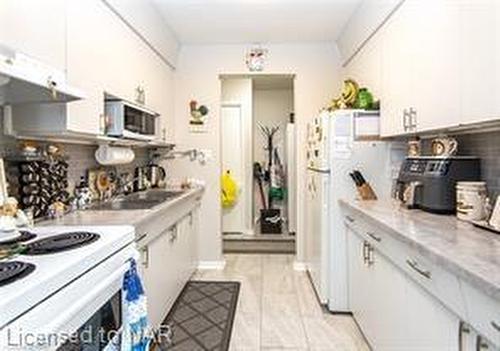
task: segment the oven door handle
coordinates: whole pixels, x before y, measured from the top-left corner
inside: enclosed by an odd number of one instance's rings
[[[83,298],[76,301],[62,314],[53,319],[53,321],[46,326],[48,332],[57,332],[65,330],[76,315],[85,314],[84,319],[87,320],[107,301],[118,291],[121,289],[123,282],[123,276],[130,266],[130,262],[125,262],[122,266],[103,280],[93,288],[85,293]]]

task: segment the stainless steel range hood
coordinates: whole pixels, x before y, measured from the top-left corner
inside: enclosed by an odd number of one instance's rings
[[[10,49],[0,45],[0,106],[5,105],[11,105],[29,103],[34,103],[67,102],[84,98],[83,94],[80,90],[67,85],[64,72],[53,68],[43,63],[24,54],[16,52]]]

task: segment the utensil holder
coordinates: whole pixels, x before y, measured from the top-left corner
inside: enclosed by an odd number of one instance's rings
[[[369,183],[364,183],[363,185],[359,186],[357,186],[357,190],[361,200],[377,200],[377,197],[375,193]]]

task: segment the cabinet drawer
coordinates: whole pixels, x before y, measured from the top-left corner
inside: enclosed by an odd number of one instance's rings
[[[462,281],[461,283],[465,299],[466,307],[468,316],[467,320],[470,325],[497,347],[500,347],[500,302],[484,294],[472,286],[468,283]]]
[[[346,211],[346,224],[359,233],[364,235],[363,239],[367,241],[379,252],[385,256],[410,277],[426,290],[437,298],[452,311],[462,318],[466,318],[465,302],[460,287],[459,279],[453,274],[443,269],[426,258],[413,248],[380,229],[369,224],[358,216],[349,211]]]
[[[378,243],[379,250],[395,263],[401,269],[408,274],[408,276],[441,301],[446,306],[460,317],[465,318],[466,316],[465,302],[460,287],[459,279],[453,274],[442,268],[422,255],[416,250],[401,242],[387,235]]]

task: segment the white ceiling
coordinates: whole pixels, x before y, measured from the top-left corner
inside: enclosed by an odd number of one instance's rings
[[[180,43],[197,44],[258,43],[316,41],[324,41],[335,40],[349,18],[361,0],[152,0],[165,19],[170,28],[175,32]]]

